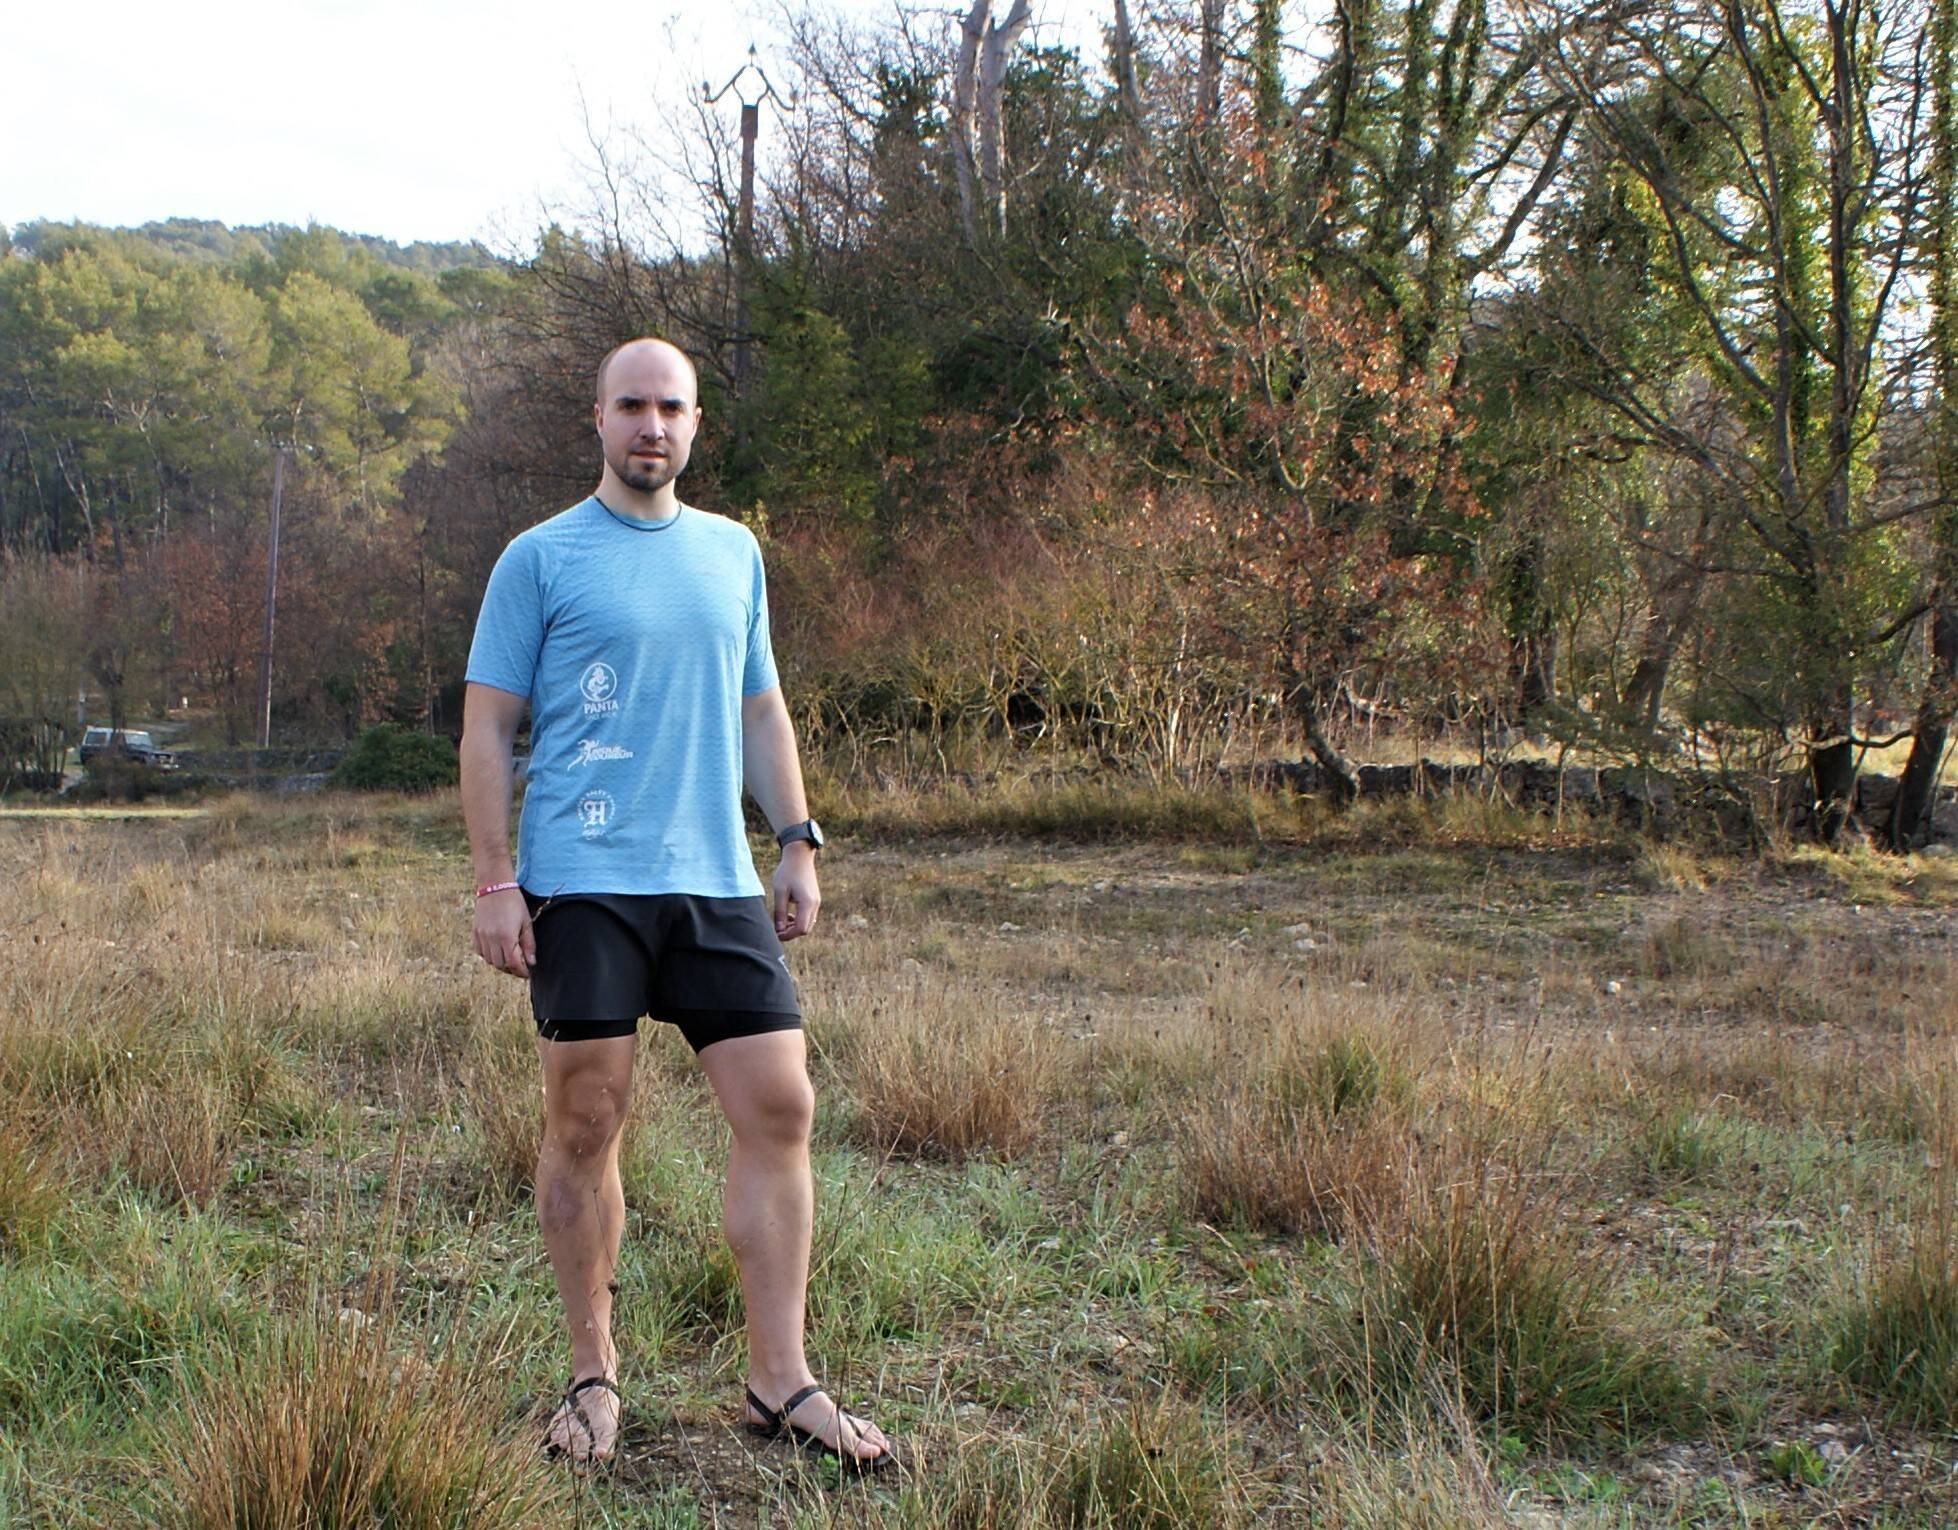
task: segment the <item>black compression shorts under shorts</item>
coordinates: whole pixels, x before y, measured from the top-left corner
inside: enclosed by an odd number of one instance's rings
[[[694,1052],[724,1039],[801,1027],[799,999],[764,897],[724,898],[689,895],[564,894],[542,899],[525,890],[537,947],[530,982],[533,1013],[541,1036],[557,1042],[634,1034],[643,1014],[676,1025]]]

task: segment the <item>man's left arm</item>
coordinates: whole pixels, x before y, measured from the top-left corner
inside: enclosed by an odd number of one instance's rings
[[[780,686],[775,686],[742,699],[744,784],[776,832],[809,817],[793,725]],[[820,903],[814,848],[805,841],[795,841],[783,848],[773,879],[773,920],[778,937],[786,942],[808,933],[813,928]]]

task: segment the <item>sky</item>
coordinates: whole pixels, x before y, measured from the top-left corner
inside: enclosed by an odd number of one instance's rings
[[[740,67],[752,40],[766,65],[780,7],[765,0],[720,0],[669,11],[661,3],[560,8],[530,0],[186,0],[20,0],[6,21],[7,90],[0,92],[0,226],[45,219],[129,226],[176,215],[238,224],[318,222],[398,241],[479,239],[503,252],[522,250],[550,213],[575,209],[590,153],[586,116],[602,135],[642,129],[708,77],[717,86]],[[1062,41],[1070,8],[1087,15],[1093,0],[1049,0],[1035,7],[1042,41]],[[823,0],[836,13],[877,18],[892,14],[894,0]]]

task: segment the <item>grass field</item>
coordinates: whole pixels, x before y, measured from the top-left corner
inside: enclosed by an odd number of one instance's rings
[[[1953,863],[1790,852],[1743,864],[1460,804],[1371,806],[1339,820],[1245,799],[1108,794],[981,803],[838,801],[821,930],[794,950],[816,1060],[819,1202],[811,1345],[821,1374],[905,1441],[912,1468],[897,1482],[855,1485],[740,1433],[741,1309],[716,1214],[722,1130],[683,1046],[653,1027],[637,1075],[619,1325],[628,1418],[623,1464],[590,1481],[542,1466],[532,1449],[565,1361],[527,1190],[538,1100],[523,990],[468,954],[469,865],[453,808],[415,800],[218,801],[200,818],[0,821],[0,1526],[1024,1526],[1944,1525],[1958,1522],[1958,1043]]]

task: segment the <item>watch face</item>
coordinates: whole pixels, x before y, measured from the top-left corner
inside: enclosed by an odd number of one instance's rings
[[[812,818],[807,821],[808,838],[813,847],[820,849],[825,843],[825,837],[816,820]]]

